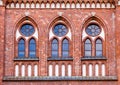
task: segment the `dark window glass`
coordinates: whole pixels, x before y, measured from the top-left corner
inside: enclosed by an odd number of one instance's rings
[[[24,24],[21,28],[20,31],[23,35],[29,37],[27,36],[31,36],[35,31],[34,27],[32,25],[28,24]]]
[[[52,57],[58,57],[58,43],[57,39],[53,39],[52,44],[52,55],[51,53]]]
[[[25,57],[25,43],[24,39],[20,39],[19,43],[18,44],[18,57]]]
[[[69,41],[66,39],[64,39],[62,43],[62,57],[68,57],[69,55]]]
[[[92,48],[91,42],[88,38],[85,42],[85,47],[84,48],[85,52],[85,56],[91,56]]]
[[[55,26],[53,30],[54,34],[60,37],[66,35],[68,31],[68,30],[65,25],[61,24],[59,24]]]
[[[102,52],[102,43],[101,39],[97,39],[96,42],[96,56],[102,56],[103,55]]]
[[[89,25],[86,29],[86,33],[89,35],[94,37],[95,36],[99,35],[101,31],[100,27],[98,25],[93,24]]]
[[[29,42],[29,57],[36,57],[36,44],[35,39],[31,39]]]

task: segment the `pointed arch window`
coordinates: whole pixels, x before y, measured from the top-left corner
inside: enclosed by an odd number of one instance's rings
[[[102,40],[101,39],[97,39],[95,43],[96,43],[96,56],[102,56],[103,55],[102,50],[103,50],[102,45]]]
[[[20,39],[18,45],[18,57],[25,57],[25,40],[24,39]]]
[[[69,55],[69,41],[66,39],[64,39],[62,43],[62,56],[64,57],[68,57]]]
[[[67,59],[71,58],[72,60],[71,54],[72,56],[72,53],[70,49],[71,48],[72,48],[70,39],[71,40],[72,39],[72,35],[70,27],[69,26],[71,25],[66,25],[69,23],[65,23],[68,21],[64,22],[65,21],[61,22],[58,21],[58,23],[55,21],[57,20],[53,21],[56,22],[51,28],[50,30],[49,37],[50,43],[49,47],[50,45],[50,50],[48,51],[50,51],[49,55],[54,58],[50,58],[53,59],[55,58],[53,57],[57,57],[59,59],[63,58],[61,59]],[[58,18],[60,19],[63,17]],[[64,18],[63,20],[65,20]]]
[[[34,38],[32,38],[31,40],[30,38],[29,45],[29,57],[36,57],[36,43]]]
[[[37,48],[36,50],[37,46],[37,42],[36,44],[38,37],[38,35],[37,26],[33,24],[33,23],[29,21],[30,22],[22,21],[24,22],[20,21],[22,22],[19,27],[21,27],[16,30],[16,37],[17,45],[15,48],[16,48],[17,52],[14,54],[20,58],[17,59],[30,59],[34,57],[34,59],[37,59],[37,56],[36,58],[37,54]],[[29,20],[29,17],[26,18]],[[17,41],[18,40],[19,38],[19,41]]]
[[[92,47],[90,39],[86,39],[84,47],[85,51],[85,56],[92,56]]]
[[[52,57],[58,57],[58,40],[57,39],[53,39],[52,42]]]

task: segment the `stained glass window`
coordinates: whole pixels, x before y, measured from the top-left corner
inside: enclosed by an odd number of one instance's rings
[[[96,56],[102,56],[102,43],[101,39],[97,39],[96,42]]]
[[[62,43],[62,57],[68,57],[69,55],[69,41],[66,39],[64,39]]]
[[[23,34],[21,35],[27,36],[27,37],[32,35],[35,31],[35,30],[33,26],[29,24],[25,24],[21,27],[20,32]]]
[[[58,40],[57,39],[53,39],[52,44],[52,55],[51,53],[52,57],[58,57]]]
[[[36,57],[36,44],[35,39],[31,39],[29,42],[29,57]]]
[[[85,42],[85,47],[84,48],[85,52],[85,56],[91,56],[92,48],[91,42],[88,38]]]
[[[86,29],[86,33],[91,36],[94,36],[92,37],[99,35],[101,31],[101,30],[99,26],[95,24],[93,24],[89,25]]]
[[[53,31],[55,35],[61,37],[67,34],[68,30],[65,25],[61,24],[58,24],[54,27]]]
[[[18,44],[18,57],[25,57],[25,43],[24,39],[20,39],[19,43]]]

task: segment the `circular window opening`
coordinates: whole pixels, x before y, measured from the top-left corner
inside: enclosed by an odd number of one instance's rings
[[[57,24],[56,26],[55,24],[53,31],[55,35],[61,37],[67,34],[68,30],[66,26],[62,24]]]
[[[20,32],[23,34],[21,35],[27,36],[27,37],[32,35],[35,31],[34,27],[32,25],[28,24],[24,24],[24,26],[23,24],[20,30]]]
[[[89,35],[94,37],[100,34],[101,30],[101,29],[98,25],[94,24],[89,25],[86,29],[86,33]]]

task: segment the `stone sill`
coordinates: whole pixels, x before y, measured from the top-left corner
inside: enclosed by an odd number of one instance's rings
[[[82,61],[89,60],[107,60],[107,58],[103,56],[97,57],[99,56],[85,56],[81,58]]]
[[[79,76],[75,76],[67,77],[69,76],[61,77],[54,77],[56,76],[50,77],[46,76],[32,77],[19,77],[11,76],[7,76],[3,78],[3,81],[117,81],[118,80],[117,76],[112,76],[98,77],[87,77]]]
[[[72,61],[74,59],[72,57],[68,57],[64,58],[63,57],[53,58],[51,57],[46,60],[51,61]]]
[[[14,58],[14,61],[39,61],[39,58],[35,57],[36,58],[29,58],[31,57],[25,58],[20,58],[16,57],[18,58]]]

